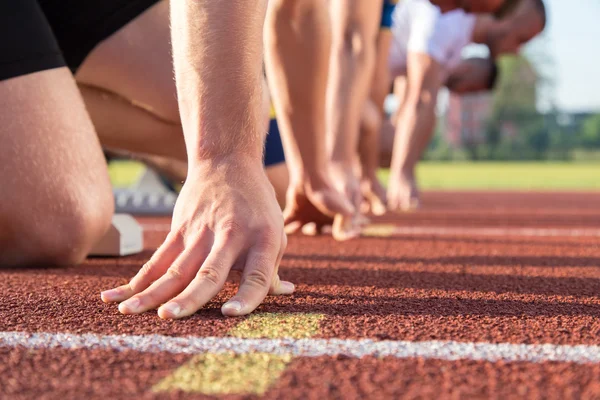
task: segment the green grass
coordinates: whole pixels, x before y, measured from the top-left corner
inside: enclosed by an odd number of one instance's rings
[[[456,190],[582,190],[600,190],[600,162],[580,162],[576,163],[544,162],[455,162],[451,163],[431,162],[424,162],[419,164],[417,174],[421,187],[425,189]],[[120,161],[109,164],[109,174],[115,187],[124,187],[131,186],[140,176],[144,168],[143,164],[132,161]],[[389,170],[380,170],[380,177],[383,182],[387,182]]]
[[[573,163],[557,162],[458,162],[451,163],[432,162],[423,162],[418,166],[417,175],[421,187],[425,189],[456,190],[600,190],[600,162]],[[381,170],[380,177],[383,182],[387,182],[389,170]]]

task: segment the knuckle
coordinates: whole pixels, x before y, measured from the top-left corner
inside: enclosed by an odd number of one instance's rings
[[[143,265],[139,271],[138,274],[139,277],[145,277],[151,274],[152,269],[153,271],[154,266],[154,262],[151,260],[150,260]]]
[[[151,274],[153,267],[152,261],[149,261],[143,265],[135,276],[130,280],[129,285],[134,291],[138,291],[140,286],[143,286],[143,282],[147,281]]]
[[[218,266],[207,266],[202,268],[198,271],[198,275],[197,275],[200,280],[206,281],[216,286],[218,286],[221,282],[222,274]]]
[[[243,283],[249,284],[253,286],[262,287],[269,287],[271,283],[271,279],[270,275],[265,271],[261,269],[255,269],[247,274],[245,278]]]
[[[256,243],[260,248],[264,248],[279,247],[280,238],[281,234],[274,226],[270,225],[262,226],[256,236]]]
[[[168,279],[171,279],[177,281],[183,281],[185,278],[184,272],[183,274],[182,269],[179,265],[173,265],[167,270],[166,274]]]
[[[220,229],[221,233],[226,241],[231,240],[243,235],[245,229],[239,223],[230,220],[223,223]]]

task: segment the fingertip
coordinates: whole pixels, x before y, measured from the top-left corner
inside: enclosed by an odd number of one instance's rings
[[[294,293],[295,291],[295,286],[292,282],[286,281],[281,281],[280,288],[280,292],[277,294],[285,295],[289,295]]]
[[[316,236],[318,232],[317,228],[317,224],[313,222],[312,222],[305,224],[301,229],[302,234],[303,234],[307,236]]]
[[[124,285],[119,287],[108,290],[101,292],[101,298],[103,302],[108,303],[117,302],[125,300],[128,296],[129,290],[126,290],[130,287],[128,285]]]
[[[385,205],[381,202],[378,201],[373,204],[372,203],[371,209],[372,213],[376,216],[383,216],[386,212],[387,211]]]
[[[247,314],[253,310],[244,310],[244,306],[240,301],[236,300],[231,300],[222,306],[221,311],[224,316],[233,317],[242,316]]]
[[[181,317],[181,313],[182,309],[177,303],[173,302],[169,302],[159,308],[157,314],[162,319],[175,319]]]
[[[139,312],[141,303],[139,299],[135,298],[131,298],[131,299],[125,301],[119,304],[118,309],[120,313],[125,314],[135,314]]]
[[[302,223],[299,221],[293,221],[285,225],[284,229],[284,233],[289,235],[297,233],[302,227]]]
[[[101,296],[100,294],[101,299],[104,303],[108,303],[113,302],[110,299],[108,294],[106,293],[109,291],[104,291],[106,292],[101,292]]]

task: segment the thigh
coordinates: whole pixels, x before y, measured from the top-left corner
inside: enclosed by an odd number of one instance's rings
[[[0,190],[3,194],[0,203],[0,247],[13,244],[15,240],[28,241],[35,250],[37,238],[57,244],[66,238],[60,234],[69,228],[74,237],[98,237],[109,224],[113,206],[110,184],[102,152],[98,141],[71,73],[66,66],[27,74],[0,81]]]
[[[75,75],[78,82],[98,87],[116,94],[150,111],[157,116],[171,122],[179,122],[179,117],[176,90],[173,74],[170,40],[169,15],[169,1],[160,1],[145,11],[95,47],[86,58]]]

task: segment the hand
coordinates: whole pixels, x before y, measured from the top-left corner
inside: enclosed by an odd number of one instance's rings
[[[243,271],[238,293],[222,307],[223,315],[238,316],[250,313],[263,301],[267,294],[291,294],[295,285],[279,280],[278,269],[287,241],[283,228],[283,219],[272,187],[269,183],[260,162],[233,156],[216,161],[203,161],[192,167],[176,203],[170,232],[163,244],[128,284],[102,293],[102,299],[106,302],[120,302],[119,311],[124,314],[138,314],[158,307],[158,315],[162,318],[179,318],[189,316],[205,305],[222,289],[230,271],[234,269]]]
[[[332,187],[326,178],[320,177],[311,181],[303,180],[291,184],[287,194],[286,208],[284,212],[285,229],[287,233],[294,233],[304,229],[304,233],[314,234],[323,230],[323,228],[334,223],[333,235],[336,240],[347,240],[360,234],[356,230],[341,223],[341,219],[350,219],[355,213],[355,209],[349,201]]]
[[[345,163],[333,161],[330,161],[329,168],[332,182],[335,188],[350,201],[357,213],[359,211],[362,201],[362,197],[360,183],[354,168],[352,162]]]
[[[361,206],[361,211],[365,214],[371,212],[377,216],[381,216],[385,214],[387,210],[386,209],[387,198],[385,189],[375,174],[370,176],[363,176],[361,180],[361,191],[363,198],[363,203]]]
[[[412,211],[418,209],[420,206],[418,189],[417,186],[413,171],[402,171],[397,174],[393,173],[390,177],[388,191],[387,190],[388,210],[397,212],[406,211]]]

